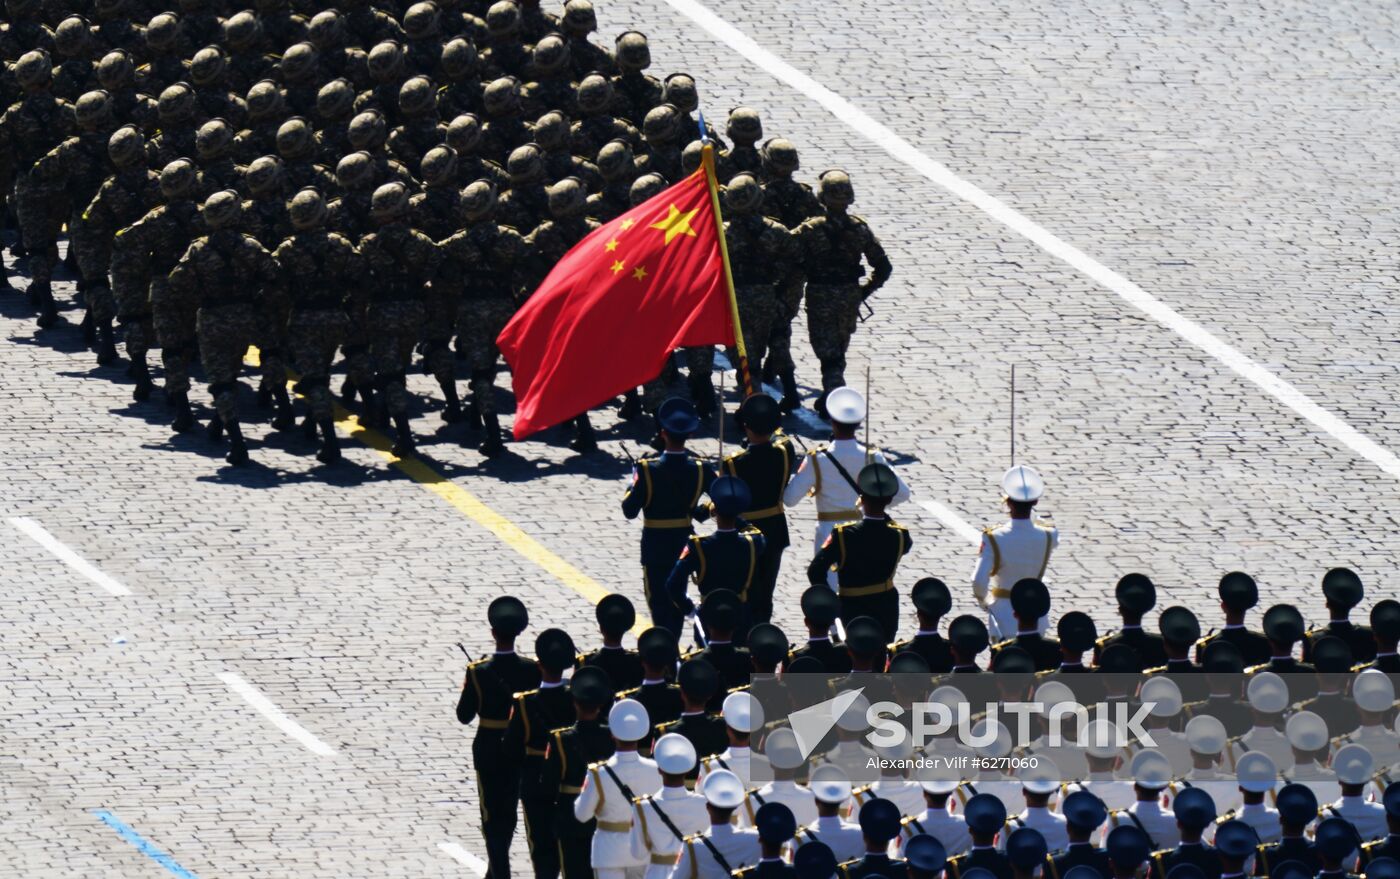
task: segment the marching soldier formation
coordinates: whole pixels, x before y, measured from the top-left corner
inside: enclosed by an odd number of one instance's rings
[[[29,279],[26,291],[44,331],[60,320],[52,281],[66,232],[68,271],[76,277],[85,340],[102,366],[117,364],[123,347],[134,400],[144,403],[160,388],[176,433],[196,426],[191,374],[206,381],[213,406],[206,435],[227,445],[230,464],[248,461],[247,410],[235,401],[249,344],[258,350],[259,400],[279,432],[300,428],[325,464],[340,460],[333,405],[358,406],[362,421],[393,430],[399,456],[415,451],[406,374],[419,366],[442,388],[444,421],[464,424],[478,450],[488,458],[504,451],[494,388],[499,364],[496,336],[561,256],[590,231],[697,169],[701,147],[696,81],[686,73],[654,77],[647,36],[629,29],[608,50],[594,41],[598,25],[591,0],[572,0],[551,11],[535,0],[378,0],[337,5],[269,0],[246,10],[222,0],[174,4],[113,0],[92,4],[7,0],[0,28],[0,211],[17,233],[10,250]],[[845,171],[825,171],[814,190],[794,177],[800,166],[793,142],[765,135],[758,111],[741,106],[727,120],[728,145],[713,131],[736,292],[746,344],[756,371],[782,386],[779,417],[801,404],[791,350],[792,325],[806,299],[809,337],[822,366],[818,412],[844,380],[845,355],[863,303],[891,276],[890,261],[866,221],[848,212],[856,193]],[[713,349],[686,351],[690,396],[700,416],[714,412]],[[621,416],[655,413],[677,368],[669,363],[655,382],[625,395]],[[761,615],[786,529],[768,521],[771,534],[752,588]],[[579,413],[571,446],[580,452],[597,448],[587,413]],[[336,397],[330,386],[337,369],[345,372]],[[767,484],[755,493],[777,507]]]

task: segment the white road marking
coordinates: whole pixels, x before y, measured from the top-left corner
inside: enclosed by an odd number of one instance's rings
[[[478,876],[485,876],[488,867],[487,863],[470,852],[456,842],[445,841],[438,843],[438,848],[453,859],[466,866]]]
[[[268,719],[286,734],[314,753],[323,756],[331,756],[336,752],[283,712],[264,695],[236,673],[224,672],[217,674],[218,678]]]
[[[7,520],[10,525],[42,546],[73,570],[85,577],[112,595],[120,597],[131,595],[130,589],[83,558],[31,518],[25,517],[12,517]]]
[[[1367,437],[1288,382],[1124,277],[923,153],[912,144],[844,98],[781,59],[695,0],[664,0],[668,4],[772,76],[811,99],[841,121],[938,186],[980,210],[1053,257],[1073,267],[1249,381],[1356,454],[1368,460],[1390,476],[1400,479],[1400,457]]]

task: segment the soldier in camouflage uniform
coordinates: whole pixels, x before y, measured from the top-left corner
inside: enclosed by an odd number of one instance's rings
[[[406,81],[401,87],[398,98],[398,105],[401,123],[389,133],[387,144],[389,152],[404,165],[410,169],[419,167],[426,152],[444,141],[445,129],[438,116],[436,93],[432,83],[427,77],[417,76]]]
[[[523,99],[524,112],[531,117],[537,117],[551,111],[560,112],[566,119],[576,114],[576,90],[571,77],[571,61],[567,42],[558,34],[550,34],[540,39],[534,46],[528,73],[529,80],[524,88]]]
[[[139,29],[127,16],[127,3],[123,0],[95,0],[92,7],[93,35],[94,39],[99,45],[108,50],[121,48],[134,54],[143,51],[144,43]]]
[[[210,0],[178,0],[182,36],[189,45],[195,47],[210,45],[220,42],[223,36],[222,23],[217,7],[223,6]]]
[[[592,73],[609,76],[616,72],[616,66],[609,52],[588,39],[589,35],[598,29],[595,11],[590,0],[567,0],[561,20],[561,27],[568,43],[574,78],[580,80]]]
[[[262,29],[255,15],[245,10],[229,17],[223,24],[223,43],[228,55],[227,77],[230,87],[241,92],[251,87],[255,82],[274,76],[275,68],[273,61],[262,49]]]
[[[598,153],[597,166],[603,184],[599,191],[589,196],[586,213],[591,217],[605,223],[619,216],[632,206],[630,195],[632,184],[639,174],[630,144],[624,139],[615,139],[604,146]]]
[[[224,120],[238,132],[247,122],[247,105],[243,99],[229,90],[226,73],[228,59],[218,47],[210,46],[199,50],[190,61],[189,78],[194,90],[198,114],[204,118],[219,118]]]
[[[354,151],[349,142],[348,130],[353,114],[354,89],[348,80],[338,78],[323,85],[317,93],[315,105],[316,137],[319,147],[319,161],[332,169],[344,155]]]
[[[386,40],[401,40],[404,36],[403,31],[396,20],[389,14],[374,6],[367,0],[341,0],[337,5],[341,9],[346,43],[357,46],[371,46]]]
[[[136,80],[136,71],[130,55],[126,51],[119,50],[105,54],[97,65],[98,86],[108,92],[112,102],[114,118],[122,122],[136,124],[147,138],[153,136],[159,128],[159,112],[156,100],[138,88]]]
[[[700,130],[699,124],[695,116],[699,106],[698,90],[694,78],[686,73],[678,72],[667,76],[662,85],[662,101],[677,108],[679,115],[679,128],[684,139],[698,134]],[[705,134],[717,150],[722,151],[727,149],[727,145],[710,123],[706,121],[704,127]]]
[[[299,117],[291,117],[279,127],[276,138],[277,152],[283,163],[284,192],[290,194],[307,187],[316,188],[323,192],[333,192],[337,185],[334,175],[325,167],[316,161],[317,149],[314,131],[308,121]]]
[[[614,58],[619,74],[611,78],[614,94],[614,114],[636,125],[641,123],[652,109],[662,103],[662,85],[657,79],[643,72],[651,66],[651,57],[647,38],[638,31],[628,31],[618,36],[615,43]]]
[[[32,50],[51,53],[53,49],[53,34],[41,19],[41,3],[37,0],[5,0],[6,20],[0,24],[0,61],[15,62],[25,53]]]
[[[232,155],[235,144],[235,131],[224,119],[211,119],[200,126],[195,137],[196,160],[200,171],[200,193],[207,194],[227,189],[241,190],[245,169],[233,160]]]
[[[150,342],[143,331],[149,325],[162,350],[167,402],[177,412],[171,426],[182,433],[194,425],[188,400],[189,382],[188,368],[195,339],[195,309],[182,297],[171,294],[167,277],[191,241],[205,231],[197,203],[192,200],[197,191],[198,172],[188,159],[179,159],[166,166],[160,173],[160,189],[165,203],[154,208],[136,222],[116,234],[111,269],[113,290],[127,335],[127,348],[137,386],[132,395],[139,401],[148,398],[151,386],[143,355]]]
[[[578,119],[573,124],[571,130],[572,152],[584,156],[596,156],[603,145],[612,140],[620,138],[627,141],[637,150],[643,143],[640,131],[628,122],[617,118],[612,113],[613,92],[610,82],[602,75],[594,74],[585,77],[578,85],[577,94]]]
[[[730,148],[719,153],[716,170],[717,179],[726,185],[735,174],[747,172],[759,177],[762,172],[762,158],[756,145],[763,137],[761,118],[756,110],[746,107],[739,107],[730,112],[726,128],[727,134],[733,144]]]
[[[297,389],[309,402],[312,423],[319,428],[323,442],[316,458],[329,465],[342,457],[334,425],[333,401],[329,388],[331,366],[337,347],[345,340],[350,323],[348,309],[362,306],[365,290],[362,284],[364,265],[356,249],[345,237],[324,228],[328,210],[321,193],[308,188],[294,196],[288,207],[294,234],[283,241],[273,254],[282,271],[282,285],[291,300],[291,314],[287,329],[293,363],[300,374]]]
[[[808,219],[822,213],[821,205],[808,184],[794,180],[792,175],[799,169],[798,151],[791,142],[782,138],[773,138],[766,141],[761,151],[763,164],[764,214],[775,219],[790,230],[795,230]],[[795,377],[795,365],[791,353],[792,323],[801,310],[803,287],[801,278],[789,278],[779,289],[780,313],[772,328],[768,343],[768,355],[762,363],[764,381],[780,381],[783,393],[779,408],[785,412],[794,411],[800,404]],[[757,360],[750,364],[757,367]]]
[[[315,47],[310,42],[301,42],[288,46],[277,63],[278,77],[284,88],[285,100],[293,113],[310,118],[316,111],[318,94],[322,83],[321,73],[317,63],[318,59]]]
[[[405,62],[410,74],[431,77],[436,69],[443,40],[440,26],[441,14],[436,2],[418,2],[413,4],[403,13],[402,24],[405,35]]]
[[[308,25],[306,38],[316,48],[318,55],[318,65],[329,76],[345,78],[357,89],[367,87],[369,83],[366,67],[366,57],[362,49],[348,46],[342,19],[336,9],[326,9],[315,13]]]
[[[458,308],[459,285],[434,281],[429,288],[425,302],[427,313],[423,342],[424,371],[433,375],[441,387],[445,401],[442,417],[447,424],[461,421],[462,414],[455,381],[455,358],[451,345]],[[421,164],[421,178],[425,189],[410,199],[411,226],[435,241],[445,240],[456,231],[460,197],[456,184],[456,154],[450,147],[438,146],[428,151]]]
[[[814,352],[821,362],[823,391],[815,406],[818,413],[826,418],[825,399],[830,391],[845,384],[846,353],[858,320],[860,304],[886,282],[893,269],[878,240],[862,218],[847,212],[855,195],[849,177],[844,171],[830,170],[819,177],[818,194],[825,212],[803,223],[797,231],[807,275],[807,310],[809,335]],[[865,271],[862,259],[870,265],[871,277],[861,284]]]
[[[196,155],[195,136],[199,125],[198,108],[192,88],[183,83],[177,83],[163,89],[158,100],[159,130],[148,142],[147,148],[149,164],[153,167],[164,167],[180,158],[192,158]]]
[[[436,283],[461,285],[456,325],[466,350],[471,371],[472,425],[479,423],[486,429],[479,450],[488,457],[501,453],[503,446],[492,393],[499,354],[495,340],[513,315],[520,300],[522,285],[517,277],[531,253],[524,237],[513,227],[496,222],[497,197],[494,188],[482,180],[465,187],[459,203],[460,217],[467,226],[440,243],[444,261]]]
[[[336,168],[340,195],[328,205],[327,227],[341,235],[355,245],[376,227],[371,216],[372,196],[376,187],[373,161],[367,152],[355,152],[342,159]],[[348,405],[353,403],[357,393],[363,398],[367,416],[375,412],[374,397],[374,371],[369,356],[368,300],[364,299],[348,313],[351,321],[343,347],[348,374],[341,388],[341,398]]]
[[[519,6],[512,0],[498,0],[488,8],[485,18],[487,30],[486,49],[481,53],[483,66],[488,76],[495,78],[507,76],[517,78],[526,76],[532,55],[522,39],[522,16]]]
[[[278,266],[269,253],[253,238],[239,230],[242,201],[236,192],[225,190],[212,194],[200,208],[206,233],[193,241],[169,274],[168,288],[172,296],[197,306],[196,328],[202,365],[216,411],[208,432],[212,439],[226,432],[231,446],[225,460],[236,466],[248,462],[248,451],[240,428],[236,404],[238,380],[245,351],[257,339],[259,325],[264,323],[267,289],[279,282]]]
[[[764,194],[756,178],[749,173],[741,173],[732,178],[724,193],[725,235],[745,348],[750,370],[756,370],[763,359],[772,327],[780,318],[779,285],[787,285],[798,272],[796,243],[794,235],[778,221],[763,215]]]
[[[283,195],[288,188],[285,182],[283,163],[277,157],[263,156],[253,161],[244,172],[243,183],[248,198],[242,209],[242,231],[250,235],[269,251],[274,249],[292,232]],[[262,313],[266,318],[260,322],[255,340],[260,356],[261,379],[258,390],[258,404],[264,408],[274,406],[273,428],[279,430],[289,429],[294,423],[294,415],[286,385],[286,369],[287,345],[284,329],[288,318],[286,296],[269,294]]]
[[[189,76],[187,61],[188,48],[183,37],[180,19],[172,13],[162,12],[152,17],[144,29],[145,58],[144,75],[154,82],[169,83],[184,80]]]
[[[501,166],[483,157],[478,153],[481,141],[481,126],[477,116],[465,113],[453,119],[447,126],[445,141],[457,154],[457,181],[460,188],[478,180],[486,180],[499,190],[509,187],[510,177]]]
[[[542,151],[534,143],[528,143],[513,150],[506,164],[511,183],[510,188],[500,199],[498,211],[501,221],[517,229],[531,230],[548,216],[548,193],[545,181]]]
[[[247,127],[238,134],[238,154],[242,161],[249,162],[261,156],[275,153],[277,132],[286,116],[285,100],[282,91],[276,83],[269,80],[257,83],[248,90],[246,99],[247,115]]]
[[[96,64],[92,57],[94,47],[86,21],[78,16],[70,16],[59,23],[54,32],[54,54],[58,62],[53,75],[52,93],[64,101],[75,102],[85,93],[97,87]]]
[[[275,47],[285,47],[307,39],[307,21],[305,17],[292,11],[287,0],[255,0],[254,6],[265,38],[269,45]]]
[[[479,57],[475,47],[470,40],[459,37],[449,41],[443,45],[440,53],[438,70],[434,79],[442,85],[439,94],[439,110],[444,118],[452,118],[465,113],[479,114],[484,112],[483,99],[484,88],[477,74],[479,69]]]
[[[417,188],[417,183],[408,168],[387,154],[386,147],[388,128],[383,115],[376,110],[370,110],[358,114],[352,119],[348,132],[351,146],[357,151],[362,151],[370,155],[373,178],[377,185],[395,181],[403,183],[410,191]]]
[[[682,159],[682,142],[680,138],[678,111],[670,105],[662,104],[652,109],[647,115],[643,123],[643,131],[646,143],[646,152],[638,161],[639,169],[644,173],[658,173],[673,185],[686,176]]]
[[[570,124],[564,115],[556,111],[550,111],[539,118],[534,125],[536,140],[542,151],[545,170],[545,179],[551,183],[572,175],[583,183],[587,192],[595,192],[602,187],[602,177],[594,163],[584,158],[572,154],[569,139]]]
[[[98,364],[106,365],[117,361],[112,323],[119,316],[108,275],[113,239],[117,231],[134,223],[160,202],[161,194],[157,174],[145,165],[144,140],[136,126],[124,126],[112,134],[107,142],[107,156],[116,170],[101,185],[72,229],[71,247],[75,254],[85,286],[85,299],[95,332]],[[131,335],[138,336],[137,347],[144,363],[145,346],[138,337],[150,338],[149,313],[146,302],[128,304],[137,308],[144,326],[128,333],[128,349],[132,348]]]
[[[57,236],[67,216],[56,166],[35,167],[36,163],[63,140],[73,128],[73,107],[51,94],[52,69],[49,55],[40,51],[29,51],[13,67],[14,78],[25,95],[0,115],[0,151],[12,154],[16,176],[15,208],[25,249],[30,255],[30,298],[39,309],[38,323],[41,328],[50,326],[58,319],[51,289],[51,271],[58,260]]]
[[[372,86],[358,95],[354,106],[357,113],[373,109],[382,113],[391,126],[398,123],[398,93],[407,76],[401,44],[394,41],[384,41],[372,47],[367,56],[367,69],[372,82]]]
[[[504,162],[514,149],[533,140],[532,126],[521,118],[521,98],[519,81],[513,77],[495,79],[486,88],[483,94],[483,107],[487,120],[482,129],[481,154],[495,162]]]
[[[408,397],[405,385],[405,373],[425,317],[424,284],[436,274],[440,258],[437,246],[431,239],[409,225],[409,190],[402,183],[386,183],[376,189],[372,198],[371,213],[378,227],[361,239],[359,247],[365,261],[371,291],[368,318],[370,328],[369,351],[383,408],[392,419],[397,433],[392,452],[401,458],[415,451],[407,409]]]

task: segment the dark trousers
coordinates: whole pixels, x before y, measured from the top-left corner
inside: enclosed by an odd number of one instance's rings
[[[773,598],[784,552],[787,545],[776,546],[769,542],[763,555],[759,560],[748,593],[749,621],[751,625],[771,621],[773,608]]]
[[[591,842],[593,833],[596,827],[596,821],[592,820],[581,824],[574,819],[572,813],[572,797],[561,799],[561,804],[567,800],[570,810],[566,817],[562,815],[562,811],[558,813],[558,846],[563,879],[594,879],[594,873],[591,861]],[[562,805],[557,805],[556,809],[561,809]]]
[[[507,879],[511,876],[510,861],[510,849],[517,822],[517,804],[519,789],[519,776],[516,771],[493,766],[489,768],[477,768],[478,794],[482,819],[482,832],[485,842],[488,866],[487,879]]]
[[[670,631],[680,639],[683,617],[666,590],[666,581],[676,564],[691,533],[690,529],[672,528],[668,529],[645,529],[642,536],[642,562],[644,578],[644,587],[648,608],[653,624]]]
[[[558,876],[560,869],[560,858],[558,841],[554,826],[555,804],[553,800],[536,797],[523,797],[521,802],[530,855],[536,879],[553,879]]]
[[[851,620],[861,616],[873,617],[884,629],[886,643],[893,641],[898,627],[899,613],[899,591],[892,588],[873,595],[854,597],[843,597],[839,598],[840,615],[843,625],[849,627]]]

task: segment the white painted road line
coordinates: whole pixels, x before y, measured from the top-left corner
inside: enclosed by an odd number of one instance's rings
[[[287,715],[259,691],[236,673],[224,672],[217,675],[219,679],[289,736],[314,753],[323,756],[331,756],[336,752]]]
[[[27,517],[12,517],[7,520],[10,525],[42,546],[70,568],[99,586],[113,596],[130,596],[130,589],[83,558],[32,519]]]
[[[1357,455],[1367,459],[1390,476],[1400,479],[1400,457],[1367,437],[1259,363],[1122,276],[923,153],[905,139],[839,95],[765,49],[748,36],[694,0],[665,0],[669,5],[771,75],[812,100],[841,121],[938,186],[980,210],[1057,259],[1084,274],[1255,385]]]
[[[438,843],[438,848],[443,852],[471,870],[479,877],[486,875],[488,864],[456,842],[445,841]]]
[[[937,501],[920,499],[916,496],[912,499],[919,506],[930,513],[944,525],[965,540],[976,545],[980,545],[982,538],[982,532],[964,519],[957,513],[949,507]]]

